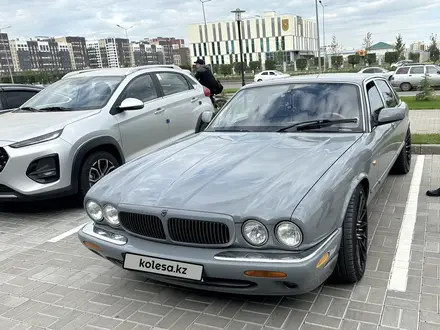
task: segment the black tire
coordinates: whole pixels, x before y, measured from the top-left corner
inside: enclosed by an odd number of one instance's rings
[[[258,79],[257,82],[261,82],[262,80],[263,79]]]
[[[81,202],[83,201],[86,194],[93,184],[92,181],[95,181],[95,183],[101,179],[101,178],[115,169],[120,166],[119,161],[111,154],[105,151],[96,151],[88,155],[84,160],[81,166],[78,179],[79,181],[78,197]],[[102,168],[105,173],[99,178],[96,176],[92,178],[93,173],[92,168],[97,165]],[[108,162],[108,165],[112,167],[105,170],[105,163]]]
[[[354,192],[350,200],[344,219],[342,227],[343,232],[341,242],[337,263],[331,278],[335,282],[349,284],[357,282],[362,278],[365,272],[367,259],[368,233],[368,215],[366,203],[367,201],[367,195],[363,185],[359,185]]]
[[[411,165],[412,148],[411,139],[411,133],[409,129],[408,129],[405,140],[405,144],[398,156],[391,170],[391,173],[403,175],[408,173],[410,171]]]
[[[409,83],[403,83],[400,85],[400,89],[403,91],[410,91],[412,89],[412,85]]]

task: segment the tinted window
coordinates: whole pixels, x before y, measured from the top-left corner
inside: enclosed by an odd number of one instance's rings
[[[367,73],[373,73],[374,71],[374,69],[373,69],[369,68],[371,69],[366,69],[362,72]]]
[[[367,84],[368,101],[369,101],[371,113],[374,115],[377,113],[375,112],[384,108],[384,106],[383,101],[382,101],[379,90],[373,82],[371,82]]]
[[[430,74],[437,74],[439,70],[439,69],[433,66],[429,66],[425,67],[427,68],[427,73]]]
[[[36,94],[36,92],[26,91],[5,91],[4,94],[6,96],[6,100],[7,108],[11,109],[20,107],[22,105],[32,97]]]
[[[156,74],[160,84],[162,87],[165,96],[186,91],[188,91],[190,88],[193,89],[193,87],[189,85],[186,79],[181,74],[175,73],[162,72]]]
[[[270,75],[275,75],[275,73],[274,72],[270,72]]]
[[[424,74],[424,67],[411,67],[410,74]]]
[[[397,69],[397,72],[396,70],[395,74],[408,74],[409,71],[409,67],[405,67]]]
[[[376,84],[382,94],[383,97],[385,101],[387,107],[395,107],[399,104],[394,94],[389,86],[385,81],[381,80],[376,80]]]
[[[125,98],[135,98],[140,100],[144,102],[150,101],[158,97],[153,81],[150,75],[145,75],[134,78],[130,83],[127,89],[125,94]]]
[[[374,69],[374,72],[377,73],[384,73],[385,71],[385,70],[378,68]]]
[[[268,75],[268,72],[263,72],[262,75]]]

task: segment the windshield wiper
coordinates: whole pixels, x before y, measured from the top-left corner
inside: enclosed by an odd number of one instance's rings
[[[50,107],[40,108],[39,111],[70,111],[73,109],[69,108],[56,106],[54,106]]]
[[[231,128],[227,129],[223,129],[219,128],[221,129],[214,129],[215,132],[249,132],[249,130],[241,129],[235,129]]]
[[[333,120],[326,119],[316,120],[304,121],[289,125],[278,130],[276,131],[279,132],[283,132],[290,129],[295,127],[297,131],[305,130],[322,128],[323,127],[327,127],[338,124],[351,123],[357,123],[359,119],[355,118],[351,118],[347,119]]]
[[[34,111],[37,112],[42,110],[32,107],[21,107],[16,110]]]

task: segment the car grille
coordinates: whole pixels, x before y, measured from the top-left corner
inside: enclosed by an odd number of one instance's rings
[[[0,172],[2,172],[8,161],[9,157],[7,153],[4,148],[0,148]]]
[[[127,230],[135,234],[150,238],[161,239],[166,239],[165,231],[164,230],[161,219],[156,216],[124,212],[120,212],[119,216],[122,227]]]
[[[187,243],[209,245],[223,245],[228,243],[230,239],[229,228],[224,223],[175,218],[170,218],[168,222],[168,226],[170,237],[173,241]]]

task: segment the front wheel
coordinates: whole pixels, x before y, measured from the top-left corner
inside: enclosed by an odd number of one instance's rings
[[[336,266],[331,278],[333,280],[340,283],[354,283],[359,281],[364,275],[366,268],[368,240],[368,223],[367,200],[367,194],[363,185],[359,185],[354,192],[350,200],[344,219],[342,227],[342,236],[338,258]]]
[[[111,154],[105,151],[98,151],[92,153],[85,158],[81,167],[78,180],[79,180],[79,186],[78,197],[82,202],[85,196],[92,186],[95,184],[105,176],[120,166],[119,161]]]
[[[408,130],[406,134],[404,146],[398,156],[391,170],[392,174],[406,174],[410,171],[411,163],[412,152],[411,133],[409,129]]]
[[[410,91],[412,89],[412,85],[409,83],[403,83],[400,85],[400,89],[403,91]]]

